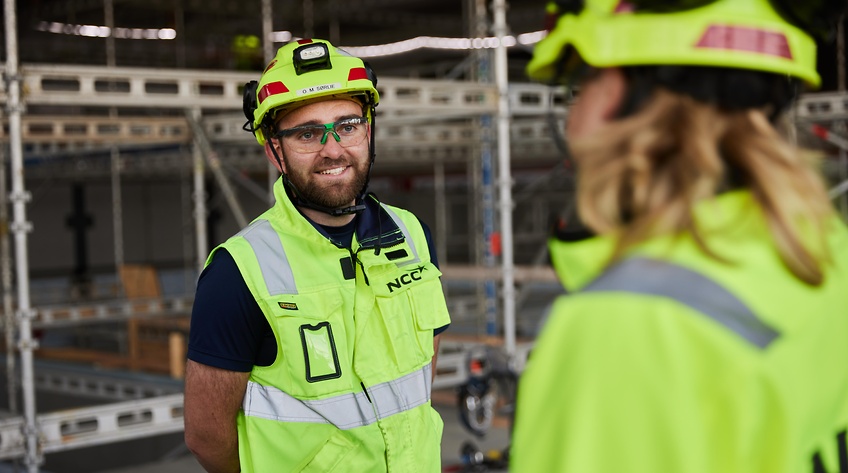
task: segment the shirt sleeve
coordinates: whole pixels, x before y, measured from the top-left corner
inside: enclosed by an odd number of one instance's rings
[[[268,344],[266,338],[274,336],[268,323],[245,283],[232,256],[224,249],[220,249],[215,252],[210,263],[202,272],[199,278],[191,316],[187,356],[191,360],[202,364],[233,371],[249,372],[261,357]]]

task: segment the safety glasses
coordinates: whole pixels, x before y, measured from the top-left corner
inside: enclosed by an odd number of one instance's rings
[[[275,138],[282,140],[285,145],[297,152],[304,153],[312,153],[320,151],[326,144],[329,134],[341,146],[345,148],[356,146],[362,143],[367,134],[368,126],[368,120],[364,117],[352,117],[343,119],[333,123],[321,124],[312,124],[302,125],[287,129],[279,130],[274,134]]]

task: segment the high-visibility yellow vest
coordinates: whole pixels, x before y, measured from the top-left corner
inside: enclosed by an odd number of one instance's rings
[[[639,245],[608,269],[603,266],[611,254],[613,239],[604,236],[578,242],[551,241],[551,256],[556,270],[570,294],[560,297],[555,303],[520,380],[510,470],[516,473],[558,472],[629,473],[685,472],[690,473],[835,473],[846,469],[848,416],[848,236],[845,225],[835,217],[825,238],[833,259],[824,265],[825,283],[815,288],[799,281],[787,270],[770,242],[770,230],[750,193],[737,190],[700,203],[695,210],[695,221],[708,247],[729,262],[721,262],[704,255],[690,234],[657,238]]]
[[[292,206],[279,180],[274,187],[278,203],[222,245],[233,257],[247,285],[273,329],[278,351],[273,365],[253,367],[238,422],[241,472],[440,472],[440,445],[443,423],[430,401],[434,329],[450,323],[437,268],[432,264],[422,225],[412,213],[366,198],[367,209],[360,215],[351,249],[340,248],[320,233]]]

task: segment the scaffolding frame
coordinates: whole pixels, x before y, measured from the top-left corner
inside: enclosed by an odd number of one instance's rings
[[[72,390],[72,385],[60,375],[37,378],[34,372],[32,327],[54,324],[74,324],[128,317],[145,311],[136,303],[101,304],[95,307],[30,307],[26,235],[32,230],[26,218],[28,195],[24,187],[22,142],[27,141],[36,150],[60,160],[62,153],[49,147],[57,143],[93,150],[114,149],[116,140],[137,146],[166,143],[194,143],[193,174],[198,266],[206,256],[205,243],[203,177],[209,167],[224,188],[229,180],[220,167],[228,159],[214,149],[222,143],[248,144],[251,138],[241,130],[241,85],[255,77],[254,73],[221,72],[82,66],[18,65],[14,0],[5,0],[7,58],[0,96],[7,104],[9,132],[5,137],[0,126],[0,141],[9,141],[13,186],[8,200],[12,203],[17,289],[15,317],[6,324],[7,334],[13,321],[18,333],[17,349],[21,355],[21,387],[24,393],[24,416],[0,421],[0,459],[24,457],[28,471],[37,472],[44,453],[182,430],[182,394],[156,393],[154,398],[128,400],[85,409],[36,414],[34,399],[35,386]],[[523,366],[531,345],[515,342],[515,281],[551,278],[551,271],[523,272],[513,265],[511,150],[520,147],[522,156],[550,153],[552,147],[546,116],[551,113],[551,103],[560,103],[553,111],[559,116],[565,116],[565,100],[554,100],[555,89],[529,84],[507,84],[504,39],[507,33],[504,0],[494,0],[494,29],[500,45],[495,52],[495,83],[380,78],[382,126],[376,135],[387,155],[420,163],[468,158],[481,138],[473,120],[484,115],[497,116],[498,187],[503,253],[501,268],[474,269],[460,277],[479,281],[501,281],[506,350],[518,372]],[[66,117],[56,121],[55,117],[23,116],[24,100],[30,105],[61,106],[147,107],[173,111],[172,117],[122,117],[117,128],[113,119],[94,116]],[[848,120],[848,100],[844,93],[803,95],[795,108],[796,123],[830,123]],[[465,352],[469,346],[445,343],[434,388],[453,386],[466,380]],[[175,298],[151,302],[146,313],[160,316],[187,310],[191,301]],[[77,384],[78,392],[133,392],[124,387],[104,387],[103,381]],[[833,198],[848,192],[848,179],[830,191]],[[829,132],[827,140],[846,150],[844,139]],[[119,173],[121,156],[116,156],[110,172]],[[229,207],[238,214],[238,203],[228,194]],[[449,126],[439,125],[446,120],[455,121]],[[135,395],[151,395],[140,389]]]

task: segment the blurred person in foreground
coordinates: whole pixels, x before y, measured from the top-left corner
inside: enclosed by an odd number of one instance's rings
[[[274,187],[275,205],[212,252],[199,279],[191,321],[185,389],[185,440],[203,467],[210,472],[439,472],[442,420],[431,405],[430,396],[440,332],[450,323],[429,230],[411,212],[384,204],[366,190],[374,157],[374,120],[379,97],[373,72],[364,62],[322,40],[305,39],[281,47],[258,81],[246,84],[244,97],[245,129],[254,133],[271,163],[283,174]]]
[[[579,96],[570,110],[565,132],[577,169],[577,204],[582,222],[595,236],[574,242],[552,237],[549,248],[555,270],[570,294],[558,299],[532,353],[520,383],[510,470],[517,472],[762,473],[848,471],[848,368],[848,231],[830,204],[824,183],[814,165],[778,132],[780,115],[790,107],[801,85],[818,86],[815,39],[827,39],[845,7],[845,0],[634,0],[560,0],[549,5],[556,25],[536,48],[527,72],[533,79],[579,87]]]

